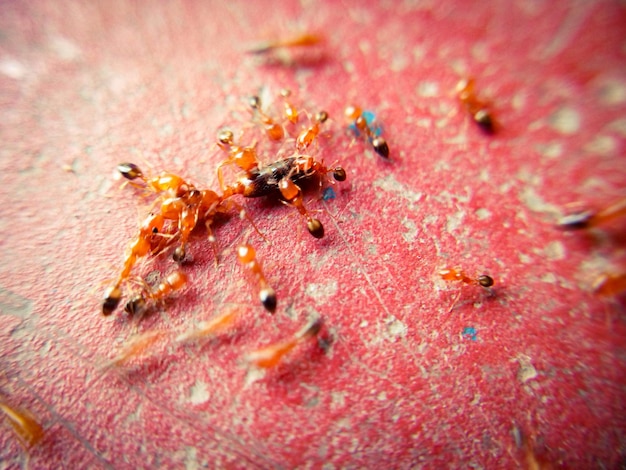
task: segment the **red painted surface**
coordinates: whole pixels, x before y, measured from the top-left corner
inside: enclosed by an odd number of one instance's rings
[[[623,156],[626,134],[625,9],[617,3],[481,1],[469,9],[465,1],[365,4],[228,2],[228,6],[205,2],[113,3],[106,4],[5,2],[0,7],[0,97],[2,104],[1,151],[0,388],[14,404],[31,410],[46,428],[46,438],[29,453],[33,468],[86,467],[323,467],[523,467],[524,453],[514,438],[514,428],[532,437],[537,454],[565,468],[617,468],[624,460],[624,303],[595,298],[589,288],[596,275],[624,263],[624,222],[589,233],[562,233],[553,224],[573,200],[599,207],[625,194],[626,172]],[[334,119],[334,132],[320,149],[327,163],[337,160],[348,169],[348,181],[335,185],[336,199],[322,202],[313,190],[307,202],[326,224],[326,237],[318,242],[301,229],[302,221],[289,208],[257,200],[245,204],[268,243],[235,216],[217,227],[221,263],[215,269],[211,248],[200,232],[191,245],[190,286],[139,327],[142,332],[157,328],[184,331],[235,303],[243,313],[231,331],[205,343],[162,347],[159,353],[126,369],[104,371],[102,367],[133,331],[123,314],[109,320],[99,315],[101,293],[114,276],[146,203],[114,180],[114,165],[125,160],[181,174],[201,186],[217,187],[214,169],[223,156],[214,146],[215,131],[226,124],[240,130],[246,116],[244,97],[263,89],[274,93],[286,86],[311,109],[325,108]],[[311,342],[296,351],[262,378],[248,371],[241,358],[252,349],[290,336],[314,313],[324,317],[327,350]],[[327,43],[310,53],[298,53],[299,65],[266,64],[241,52],[261,39],[304,31],[322,31]],[[350,102],[378,112],[393,157],[388,162],[343,134],[342,109]],[[474,75],[481,97],[491,101],[503,131],[494,137],[484,136],[459,109],[452,92],[459,78]],[[280,299],[275,316],[264,313],[235,257],[235,245],[246,237],[252,242]],[[445,265],[462,266],[471,274],[487,272],[496,279],[495,296],[471,286],[443,285],[435,273]],[[9,469],[26,463],[26,455],[6,426],[0,432],[0,462]],[[152,266],[145,262],[137,271],[146,275]],[[459,302],[447,312],[460,288]]]

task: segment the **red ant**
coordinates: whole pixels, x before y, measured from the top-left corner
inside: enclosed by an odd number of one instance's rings
[[[283,126],[275,121],[262,110],[261,98],[257,95],[250,97],[249,104],[255,114],[259,119],[269,139],[273,141],[279,141],[283,139],[285,135],[285,131]]]
[[[297,151],[302,152],[306,150],[316,139],[320,132],[320,124],[326,122],[328,118],[328,114],[325,110],[320,112],[316,113],[313,119],[313,124],[309,127],[300,132],[296,140],[296,147]]]
[[[228,165],[233,164],[245,171],[248,172],[258,168],[258,159],[255,145],[243,147],[235,145],[233,132],[227,129],[218,132],[218,145],[228,152],[229,158],[220,163],[216,169],[219,183],[221,188],[224,189],[224,184],[222,172],[222,167]]]
[[[475,278],[468,277],[462,269],[458,268],[447,268],[449,267],[439,270],[439,274],[444,281],[454,281],[461,282],[468,285],[473,285],[480,286],[486,289],[490,289],[494,284],[493,278],[489,275],[483,274]],[[459,293],[450,307],[449,311],[451,311],[458,300],[460,293]]]
[[[475,93],[475,80],[472,78],[460,80],[456,88],[458,98],[460,102],[465,108],[479,127],[485,132],[489,134],[495,133],[496,129],[496,123],[492,116],[488,104],[478,99]]]
[[[165,222],[169,221],[177,226],[176,236],[180,242],[179,246],[174,250],[173,257],[175,261],[182,261],[186,254],[186,245],[192,231],[197,225],[200,220],[204,220],[209,239],[217,257],[217,250],[211,226],[215,215],[222,210],[221,206],[222,200],[216,193],[210,190],[199,190],[177,175],[169,173],[163,173],[159,176],[147,179],[137,165],[130,163],[118,164],[118,169],[123,176],[134,183],[136,179],[142,180],[143,186],[152,190],[158,194],[165,193],[160,198],[161,203],[159,209],[148,216],[141,225],[139,232],[130,244],[123,264],[123,268],[115,283],[106,291],[103,303],[103,315],[109,315],[117,308],[122,296],[121,284],[129,278],[132,269],[138,259],[153,252],[155,245],[154,238],[163,232]],[[155,246],[163,247],[160,243]]]
[[[237,250],[237,255],[239,262],[252,272],[252,273],[257,279],[260,285],[259,298],[264,307],[271,313],[275,312],[277,303],[276,294],[273,288],[268,283],[265,277],[260,264],[256,258],[256,251],[250,244],[241,244]]]
[[[273,344],[254,351],[247,354],[245,358],[248,363],[260,368],[270,368],[276,366],[286,354],[293,350],[294,348],[308,339],[317,336],[321,328],[322,324],[321,319],[317,319],[295,334],[291,339]]]
[[[587,211],[564,216],[557,224],[559,228],[569,230],[593,228],[604,224],[618,218],[626,216],[626,198],[623,198],[608,206],[598,211]]]
[[[30,448],[40,442],[44,435],[44,431],[42,427],[31,413],[24,409],[15,408],[7,403],[4,398],[0,398],[0,409],[4,415],[6,420],[12,428],[21,445],[26,449]]]
[[[317,45],[323,41],[323,37],[319,35],[310,33],[305,33],[297,36],[274,41],[265,42],[250,49],[246,52],[253,54],[263,54],[279,48],[306,47]]]
[[[374,113],[370,111],[363,111],[361,108],[353,106],[348,106],[345,110],[345,116],[351,123],[351,128],[355,133],[357,135],[364,134],[367,139],[371,144],[376,153],[385,158],[389,158],[389,148],[385,139],[380,134],[381,130],[379,126],[373,125],[376,118]]]

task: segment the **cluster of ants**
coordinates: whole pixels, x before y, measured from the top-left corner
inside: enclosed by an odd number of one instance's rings
[[[347,174],[343,167],[337,165],[327,166],[319,156],[319,140],[329,116],[325,110],[311,115],[292,104],[289,90],[281,90],[282,110],[279,117],[265,110],[259,95],[248,99],[248,108],[254,123],[269,146],[276,144],[280,147],[272,161],[263,164],[256,141],[249,144],[240,142],[231,129],[221,129],[217,135],[217,145],[226,156],[215,170],[220,190],[200,189],[179,175],[167,172],[150,177],[134,163],[121,163],[116,168],[129,184],[154,198],[151,209],[128,246],[120,271],[115,280],[106,290],[102,304],[102,314],[110,315],[119,307],[128,285],[139,286],[126,300],[124,310],[133,317],[139,318],[153,306],[184,287],[188,281],[181,264],[188,253],[191,233],[202,224],[205,228],[217,262],[219,249],[213,229],[215,218],[234,209],[246,214],[237,197],[245,198],[278,197],[286,205],[294,208],[302,217],[311,236],[319,240],[325,236],[324,224],[306,207],[301,184],[307,180],[318,179],[320,184],[346,181]],[[313,320],[288,340],[252,352],[245,357],[248,363],[261,368],[275,366],[284,355],[308,338],[316,337],[322,327],[320,318]],[[355,137],[363,137],[381,157],[389,158],[389,148],[374,113],[350,105],[346,110],[350,131]],[[272,314],[277,308],[276,291],[268,282],[253,246],[242,242],[236,250],[238,260],[255,281],[259,299],[264,308]],[[133,275],[133,269],[139,260],[155,257],[168,250],[178,266],[160,282],[152,286]],[[133,338],[113,360],[113,364],[121,364],[142,353],[153,343],[162,339],[164,333],[150,332]],[[199,330],[178,336],[179,341],[212,335],[233,322],[236,312],[231,310],[217,316],[213,319],[200,325]],[[235,171],[224,173],[226,167],[233,167]],[[254,222],[247,218],[258,233]]]

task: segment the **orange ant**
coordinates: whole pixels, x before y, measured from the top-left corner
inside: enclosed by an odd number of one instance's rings
[[[465,108],[479,127],[485,132],[492,135],[496,130],[496,123],[491,114],[488,104],[478,99],[475,93],[475,80],[471,78],[459,81],[456,88],[458,98],[460,102]]]
[[[462,269],[458,268],[444,268],[439,271],[439,274],[444,281],[454,281],[461,282],[468,285],[477,285],[489,290],[494,284],[494,280],[491,276],[484,274],[480,275],[476,278],[472,278],[466,275]],[[458,300],[460,293],[459,293],[450,307],[449,311],[451,311]]]
[[[219,146],[228,152],[229,158],[218,165],[217,172],[218,180],[221,188],[224,189],[224,184],[222,172],[222,167],[228,165],[233,164],[245,171],[248,172],[258,168],[258,159],[255,145],[243,147],[235,145],[233,132],[227,129],[218,132],[218,146]]]
[[[438,272],[444,281],[460,281],[466,284],[475,285],[479,285],[486,288],[492,287],[494,284],[493,278],[485,274],[481,275],[476,278],[471,278],[466,275],[462,269],[458,268],[444,268]]]
[[[252,109],[254,114],[258,117],[269,139],[273,141],[279,141],[283,139],[285,135],[285,131],[283,126],[275,121],[262,110],[261,98],[257,95],[250,97],[249,104]]]
[[[157,303],[172,293],[181,289],[186,285],[187,281],[186,275],[182,271],[178,270],[171,273],[152,290],[146,286],[141,293],[135,296],[128,301],[125,307],[125,311],[129,314],[134,316],[143,314],[148,309],[148,302]]]
[[[132,359],[141,355],[149,348],[170,333],[160,330],[155,330],[133,336],[121,349],[117,355],[109,362],[104,366],[105,368],[122,365],[128,362]]]
[[[328,113],[325,111],[321,111],[316,113],[313,119],[313,124],[309,127],[300,132],[296,140],[296,147],[297,151],[302,152],[306,150],[316,139],[320,132],[320,124],[326,122],[328,118]]]
[[[247,52],[253,54],[263,54],[279,48],[306,47],[317,45],[323,41],[323,37],[319,35],[310,33],[305,33],[298,36],[275,41],[270,41],[262,43],[248,50]]]
[[[348,106],[345,110],[345,116],[351,123],[350,128],[357,136],[363,134],[371,144],[376,153],[385,158],[389,158],[389,148],[385,139],[380,135],[381,129],[379,125],[375,124],[376,117],[374,113],[370,111],[363,111],[361,108],[353,106]]]
[[[623,198],[605,208],[598,211],[586,211],[565,216],[558,222],[557,226],[562,229],[570,230],[585,229],[593,228],[604,224],[618,218],[626,216],[626,198]]]
[[[322,326],[322,322],[319,318],[314,321],[295,334],[291,339],[273,344],[248,353],[245,358],[248,363],[260,368],[270,368],[276,366],[286,354],[293,350],[294,348],[308,339],[317,336]]]
[[[0,398],[0,410],[4,413],[5,419],[13,429],[21,445],[26,449],[30,448],[40,442],[44,435],[44,431],[42,427],[31,413],[24,409],[19,409],[12,406],[7,403],[4,398]]]
[[[195,330],[179,335],[176,339],[177,342],[181,342],[198,339],[214,334],[230,326],[235,320],[239,313],[238,309],[231,308],[209,320],[201,322]]]
[[[209,239],[213,245],[214,252],[217,258],[217,251],[215,239],[211,227],[214,217],[221,209],[222,199],[214,192],[210,190],[199,190],[176,174],[164,173],[157,177],[147,179],[137,165],[130,163],[118,164],[118,169],[125,178],[136,184],[134,180],[139,179],[143,181],[143,186],[152,190],[157,193],[164,193],[170,197],[161,197],[161,203],[159,209],[148,215],[140,227],[139,232],[128,247],[122,270],[116,281],[105,293],[102,310],[104,315],[110,315],[117,307],[121,299],[122,293],[121,286],[123,282],[129,278],[132,269],[139,258],[154,252],[155,246],[162,249],[162,243],[155,244],[154,237],[162,234],[166,221],[170,221],[177,226],[178,231],[176,235],[180,242],[179,246],[174,250],[173,257],[175,261],[182,261],[186,254],[186,245],[192,231],[197,225],[200,220],[204,220]]]
[[[236,182],[224,188],[223,200],[237,194],[247,198],[262,197],[277,193],[281,195],[286,203],[295,207],[307,219],[307,229],[316,238],[322,238],[324,234],[323,224],[318,220],[310,216],[303,202],[302,191],[296,183],[301,180],[310,178],[316,174],[324,174],[332,173],[336,181],[346,181],[346,172],[342,167],[328,168],[310,156],[303,155],[296,157],[291,157],[277,161],[267,166],[250,171],[239,177]]]
[[[273,288],[268,283],[263,273],[262,268],[256,257],[256,251],[250,244],[241,244],[237,250],[237,255],[239,262],[252,272],[260,284],[259,297],[264,307],[271,313],[275,312],[277,303],[276,294]]]

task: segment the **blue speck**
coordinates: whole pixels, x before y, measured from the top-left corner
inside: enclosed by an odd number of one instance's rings
[[[331,187],[326,187],[323,192],[322,198],[325,202],[326,201],[337,198],[336,197],[336,194],[333,188]]]
[[[462,333],[462,336],[466,339],[471,339],[472,341],[476,341],[477,339],[477,332],[475,328],[473,327],[465,327]]]
[[[373,138],[382,135],[382,127],[380,123],[376,122],[376,114],[372,111],[366,110],[362,112],[362,116],[365,120],[369,128]],[[356,127],[354,123],[349,125],[349,129],[358,137],[360,136],[360,132]]]

